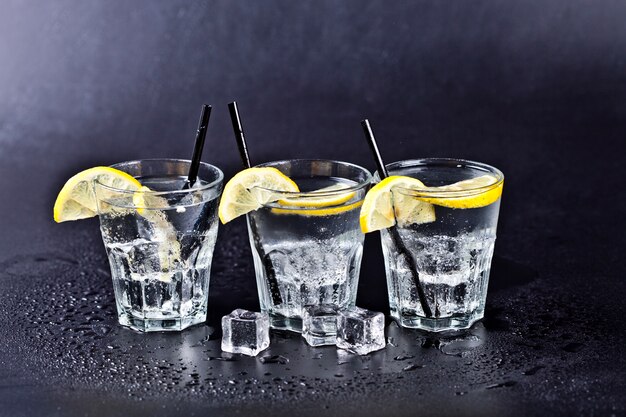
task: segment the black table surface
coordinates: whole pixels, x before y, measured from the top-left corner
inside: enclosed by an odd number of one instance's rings
[[[623,152],[626,132],[626,6],[618,2],[536,1],[507,5],[492,1],[462,2],[318,2],[296,5],[291,2],[105,2],[3,3],[0,13],[0,314],[0,416],[302,415],[623,415],[626,411],[625,306],[625,213]],[[506,178],[485,319],[463,334],[439,336],[401,329],[388,320],[386,349],[359,358],[329,347],[311,348],[296,333],[272,332],[270,349],[255,357],[236,356],[227,361],[221,356],[219,319],[235,308],[259,309],[249,244],[242,219],[220,227],[211,276],[208,322],[178,333],[140,334],[117,325],[110,274],[96,219],[55,225],[51,205],[65,179],[82,169],[140,157],[189,157],[201,102],[215,104],[204,159],[221,167],[229,177],[240,168],[225,104],[238,99],[254,162],[285,158],[316,157],[345,160],[375,168],[359,127],[360,118],[370,117],[387,161],[429,156],[449,156],[478,160],[500,167]],[[357,305],[388,313],[385,277],[378,233],[367,235]],[[280,360],[261,361],[268,354]]]

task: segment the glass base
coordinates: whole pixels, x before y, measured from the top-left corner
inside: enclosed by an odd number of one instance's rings
[[[476,311],[467,315],[458,315],[441,318],[427,318],[416,315],[403,315],[396,310],[392,310],[391,313],[392,318],[402,327],[414,329],[418,329],[431,332],[438,332],[464,330],[469,328],[476,322],[482,319],[484,315],[484,311]]]
[[[291,318],[269,313],[270,321],[270,326],[272,329],[292,331],[298,333],[302,333],[302,319],[295,317]]]
[[[168,331],[181,331],[191,326],[206,322],[206,313],[202,314],[199,313],[195,315],[182,318],[165,319],[145,318],[137,317],[127,313],[125,313],[118,316],[118,322],[122,325],[138,331],[145,332]]]

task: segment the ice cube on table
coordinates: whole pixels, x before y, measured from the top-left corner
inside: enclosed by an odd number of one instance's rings
[[[356,307],[352,309],[339,311],[337,318],[337,336],[336,341],[337,347],[361,355],[365,355],[371,352],[385,348],[385,340],[384,333],[385,319],[383,313],[372,311]]]
[[[337,314],[338,308],[330,304],[323,304],[319,305],[313,305],[305,306],[303,310],[302,327],[302,335],[308,344],[312,346],[332,345],[336,345],[337,325]]]
[[[269,347],[269,317],[267,313],[259,313],[241,309],[236,309],[231,313],[222,317],[222,340],[221,347],[222,351],[233,353],[239,353],[251,356],[255,356],[260,352]]]

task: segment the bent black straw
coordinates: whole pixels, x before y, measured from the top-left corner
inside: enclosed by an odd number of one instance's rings
[[[258,254],[261,259],[265,270],[270,292],[274,305],[278,305],[282,304],[282,298],[278,284],[275,269],[269,256],[265,253],[256,224],[253,218],[249,216],[250,231],[254,239]],[[250,168],[251,164],[246,145],[243,129],[236,102],[230,102],[228,106],[232,124],[240,155],[243,164],[245,168]]]
[[[394,243],[394,246],[399,250],[399,255],[403,257],[409,268],[413,277],[417,291],[418,297],[422,310],[427,318],[432,318],[432,312],[428,304],[425,293],[420,281],[415,260],[402,240],[396,226],[393,226],[387,229]],[[363,130],[375,160],[381,180],[389,176],[388,172],[380,154],[375,138],[368,119],[363,119],[361,123]]]

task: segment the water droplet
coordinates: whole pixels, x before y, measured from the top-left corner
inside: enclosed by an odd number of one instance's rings
[[[412,359],[416,356],[412,355],[403,354],[395,357],[393,359],[397,361],[402,361],[410,359]]]
[[[477,336],[471,335],[466,336],[448,341],[440,341],[439,350],[445,354],[448,355],[461,357],[464,353],[472,350],[482,344],[482,341]]]
[[[236,359],[234,355],[227,354],[223,353],[222,355],[217,357],[209,356],[208,359],[210,361],[214,360],[221,361],[232,362],[236,361]]]
[[[289,359],[281,355],[267,355],[259,358],[259,361],[264,364],[273,364],[277,363],[282,364],[287,364],[289,361]]]

